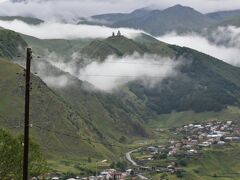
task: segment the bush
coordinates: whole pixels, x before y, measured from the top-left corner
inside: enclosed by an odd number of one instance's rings
[[[187,166],[187,161],[185,159],[181,159],[179,162],[180,166],[185,166],[183,167]]]
[[[1,129],[0,130],[0,179],[2,180],[17,179],[22,179],[22,175],[23,155],[23,147],[22,143],[23,141],[23,137],[21,136],[17,137],[13,137],[8,131]],[[47,169],[47,164],[40,151],[40,146],[31,140],[30,139],[29,158],[29,172],[31,177],[35,177],[43,174],[47,172],[48,168]]]

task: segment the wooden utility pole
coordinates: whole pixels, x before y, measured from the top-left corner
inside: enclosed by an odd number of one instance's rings
[[[31,72],[30,70],[31,66],[32,52],[31,48],[27,48],[26,68],[25,75],[26,79],[25,90],[25,113],[24,130],[24,145],[23,162],[23,180],[28,180],[28,168],[29,150],[29,117],[30,99],[30,80]]]

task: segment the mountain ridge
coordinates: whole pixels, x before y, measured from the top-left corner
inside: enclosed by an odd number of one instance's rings
[[[175,32],[180,34],[190,32],[202,32],[205,28],[209,28],[230,25],[235,25],[239,26],[238,19],[239,21],[240,15],[239,10],[220,11],[211,13],[204,14],[190,7],[178,4],[174,6],[164,9],[145,8],[137,9],[129,13],[115,13],[99,15],[93,15],[90,19],[86,18],[81,20],[78,24],[102,25],[115,28],[124,27],[144,30],[146,32],[152,35],[156,36],[160,36],[170,32]]]

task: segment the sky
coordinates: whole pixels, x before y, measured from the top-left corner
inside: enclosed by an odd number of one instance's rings
[[[15,15],[36,17],[45,20],[57,21],[60,20],[72,20],[79,17],[83,17],[99,14],[105,13],[120,12],[130,12],[138,8],[147,7],[152,7],[162,9],[178,4],[190,6],[203,13],[211,12],[221,10],[225,10],[240,9],[240,0],[120,0],[122,1],[116,0],[26,0],[23,2],[20,0],[14,0],[15,3],[9,0],[0,0],[0,15]]]

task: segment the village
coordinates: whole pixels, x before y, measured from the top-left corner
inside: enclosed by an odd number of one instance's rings
[[[74,176],[67,178],[63,178],[69,180],[79,180],[77,179],[86,180],[112,180],[130,179],[134,177],[138,179],[148,179],[140,174],[155,173],[165,173],[174,174],[179,177],[183,171],[184,173],[185,159],[197,158],[200,157],[204,150],[212,147],[219,148],[224,148],[227,144],[234,143],[240,143],[240,123],[236,121],[227,121],[225,122],[214,121],[201,124],[190,124],[175,128],[169,130],[172,135],[170,139],[166,143],[159,145],[152,145],[144,146],[126,153],[125,159],[130,163],[125,170],[110,169],[105,169],[100,171],[92,176],[86,177]],[[59,175],[55,175],[51,174],[48,179],[55,180],[59,180],[64,179]],[[141,156],[144,158],[139,158]]]
[[[197,158],[208,148],[214,147],[215,148],[224,148],[227,144],[232,143],[240,143],[240,126],[239,122],[228,121],[224,122],[214,121],[201,124],[190,124],[180,127],[169,130],[173,135],[174,138],[170,139],[166,144],[162,145],[155,145],[149,146],[136,150],[135,155],[134,161],[140,166],[142,171],[154,172],[159,173],[168,173],[180,175],[185,170],[181,167],[184,167],[186,163],[185,161],[186,159]],[[165,159],[167,162],[163,163]],[[139,159],[140,156],[144,157]]]
[[[128,170],[122,172],[115,169],[105,169],[97,174],[87,177],[82,177],[78,176],[71,174],[73,175],[68,175],[68,177],[58,174],[50,174],[47,176],[43,178],[44,177],[36,177],[30,179],[32,180],[44,179],[55,180],[121,180],[126,179],[133,176],[133,171],[132,169],[128,169]]]

